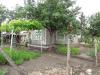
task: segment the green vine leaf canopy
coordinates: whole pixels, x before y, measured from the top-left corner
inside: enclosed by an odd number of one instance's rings
[[[0,30],[0,31],[4,31],[9,32],[12,30],[14,30],[14,32],[18,32],[26,30],[39,30],[43,28],[41,22],[40,22],[36,20],[11,20],[7,25],[6,23],[1,25]]]

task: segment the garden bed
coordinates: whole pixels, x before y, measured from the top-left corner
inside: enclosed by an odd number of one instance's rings
[[[52,72],[52,69],[54,71],[58,71],[59,69],[59,72],[53,72],[55,73],[59,73],[59,74],[56,75],[62,75],[60,73],[62,73],[61,71],[65,70],[66,62],[66,56],[52,53],[46,53],[45,55],[45,53],[41,55],[42,56],[36,59],[33,59],[29,61],[26,61],[22,64],[17,67],[19,67],[29,74],[32,75],[30,74],[34,73],[34,75],[40,75],[38,74],[43,73],[43,75],[45,75],[45,72],[47,75],[48,72]],[[84,59],[74,58],[72,56],[70,64],[70,65],[74,66],[72,65],[76,66],[80,64],[84,66],[84,65],[87,66],[87,69],[91,68],[94,69],[94,62],[83,60]],[[16,70],[15,70],[11,67],[7,65],[2,65],[3,69],[5,67],[9,73],[6,75],[13,75],[11,74],[15,75],[19,75],[17,71],[16,73]],[[100,70],[99,66],[98,68],[95,68],[99,70]],[[52,74],[55,75],[57,74]],[[95,75],[94,73],[93,75]],[[38,72],[40,73],[37,73]]]
[[[10,50],[10,48],[3,48],[4,52],[8,55],[9,55],[9,56],[15,63],[15,64],[19,65],[23,63],[25,61],[35,58],[40,56],[40,53],[36,52],[31,52],[27,50],[18,50],[14,49]],[[8,62],[7,61],[3,56],[3,54],[0,54],[0,63],[3,64],[7,64]]]

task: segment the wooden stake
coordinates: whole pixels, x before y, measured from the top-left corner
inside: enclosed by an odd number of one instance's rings
[[[69,65],[70,61],[70,39],[69,35],[68,35],[67,48],[68,49],[67,52],[67,75],[70,75],[70,69],[69,71],[70,67],[70,63]]]
[[[13,39],[13,31],[12,29],[11,36],[11,40],[10,51],[12,51]]]
[[[96,62],[96,66],[98,66],[98,62],[97,51],[97,41],[95,37],[94,39],[95,48],[95,52]]]

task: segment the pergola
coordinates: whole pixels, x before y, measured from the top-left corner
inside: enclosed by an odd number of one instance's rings
[[[13,43],[13,39],[14,37],[12,36],[16,35],[20,35],[18,34],[20,31],[27,30],[28,31],[34,29],[41,29],[42,27],[41,23],[37,22],[39,21],[33,20],[34,21],[26,20],[13,20],[11,21],[10,21],[8,25],[4,25],[0,27],[1,32],[3,32],[2,35],[3,36],[9,35],[10,36],[11,34],[11,44],[10,48],[11,50],[9,51],[12,51],[12,43],[13,45],[12,41]],[[22,70],[15,65],[13,61],[2,49],[3,45],[2,44],[2,36],[1,38],[1,46],[0,51],[3,55],[4,57],[12,67],[16,70],[22,75],[28,75],[25,73],[26,72]],[[6,30],[10,32],[8,33],[6,33]]]

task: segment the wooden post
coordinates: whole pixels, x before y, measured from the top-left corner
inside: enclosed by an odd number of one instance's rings
[[[13,43],[13,30],[12,28],[11,35],[11,42],[10,47],[10,51],[12,51]]]
[[[42,41],[41,44],[41,54],[43,52],[42,45]]]
[[[47,42],[47,31],[45,27],[45,46]]]
[[[1,35],[1,46],[2,48],[3,41],[2,32]]]
[[[42,47],[42,37],[41,33],[42,33],[40,29],[39,32],[39,36],[41,48],[41,54],[43,50]]]
[[[67,42],[66,41],[66,37],[64,33],[64,40],[63,38],[64,42]],[[63,43],[65,44],[67,43]]]
[[[73,31],[73,27],[71,22],[69,22],[69,24],[67,28],[68,32],[68,35],[67,39],[68,37],[67,46],[67,75],[70,75],[70,63],[69,65],[70,61],[70,53],[71,55],[70,46],[70,38],[71,34]]]
[[[70,61],[70,36],[68,35],[67,48],[67,75],[70,75],[70,63],[69,65]]]
[[[94,42],[95,50],[95,56],[96,62],[96,66],[98,66],[98,62],[97,51],[97,42],[96,38],[94,38]]]

